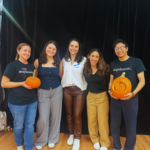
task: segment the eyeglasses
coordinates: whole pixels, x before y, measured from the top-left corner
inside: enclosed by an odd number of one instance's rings
[[[114,48],[115,52],[116,51],[120,50],[118,49],[122,50],[126,47],[124,46],[120,46],[122,47]]]

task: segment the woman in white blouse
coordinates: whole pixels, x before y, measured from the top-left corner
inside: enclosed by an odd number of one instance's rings
[[[64,102],[66,110],[67,118],[67,124],[69,131],[70,135],[68,141],[67,139],[67,144],[70,145],[74,144],[72,150],[79,150],[80,146],[80,141],[82,130],[82,121],[81,116],[84,104],[85,96],[85,91],[87,87],[87,84],[83,75],[83,69],[86,58],[82,56],[81,51],[81,46],[80,42],[76,39],[72,39],[69,43],[68,49],[65,56],[62,61],[63,63],[63,74],[61,83],[63,88]]]

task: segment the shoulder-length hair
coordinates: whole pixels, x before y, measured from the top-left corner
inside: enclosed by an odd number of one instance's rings
[[[102,77],[108,74],[109,72],[109,66],[105,61],[103,57],[103,56],[99,50],[100,49],[95,48],[93,49],[91,49],[88,54],[89,55],[91,55],[91,53],[96,51],[97,52],[99,53],[99,60],[97,64],[97,70],[98,68],[97,72],[97,75],[101,77]],[[93,73],[92,72],[91,66],[89,58],[87,58],[85,63],[84,66],[84,75],[87,77],[91,77],[89,76]]]
[[[67,51],[64,57],[66,61],[69,61],[71,59],[69,50],[69,46],[72,41],[74,41],[78,42],[79,46],[79,49],[77,54],[75,58],[75,60],[78,64],[79,63],[81,62],[83,58],[81,48],[82,50],[82,46],[79,40],[75,38],[74,38],[70,40],[69,43],[67,50]]]
[[[39,62],[40,64],[44,64],[47,63],[46,51],[46,47],[50,44],[54,44],[56,47],[56,53],[53,57],[54,61],[53,65],[57,66],[58,68],[60,64],[59,52],[58,50],[58,46],[56,42],[52,40],[51,40],[47,42],[44,47],[41,53],[39,58]]]

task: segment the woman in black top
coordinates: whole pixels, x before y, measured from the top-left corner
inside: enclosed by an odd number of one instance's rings
[[[59,75],[61,78],[61,76],[59,72],[61,70],[62,66],[59,58],[58,51],[58,47],[56,42],[51,40],[45,44],[45,45],[42,52],[41,53],[39,59],[35,59],[34,65],[37,71],[37,73],[41,81],[41,85],[38,90],[38,102],[39,118],[37,124],[37,134],[35,140],[35,145],[36,149],[42,149],[47,143],[49,148],[53,148],[55,145],[59,140],[60,122],[61,118],[62,100],[62,88],[60,82]]]
[[[25,81],[27,77],[32,76],[33,73],[35,68],[32,64],[28,63],[28,60],[31,54],[31,49],[29,45],[25,43],[22,43],[18,45],[17,50],[17,56],[18,60],[14,61],[7,65],[2,78],[1,85],[4,88],[9,88],[8,103],[8,105],[12,114],[14,121],[13,120],[14,127],[13,127],[16,145],[17,145],[17,150],[24,150],[23,146],[25,141],[25,150],[33,150],[33,143],[34,125],[37,107],[37,102],[36,89],[32,89],[31,87],[26,85],[26,81]]]
[[[88,57],[84,66],[84,72],[86,80],[88,84],[88,89],[89,91],[87,97],[87,107],[88,123],[88,127],[91,140],[94,145],[94,148],[99,150],[108,150],[109,145],[110,147],[109,132],[108,120],[109,104],[107,92],[107,76],[109,76],[109,67],[107,63],[105,62],[101,53],[98,49],[93,49],[88,53]],[[99,138],[98,132],[99,131],[100,136]],[[100,149],[100,145],[101,143],[101,147]]]

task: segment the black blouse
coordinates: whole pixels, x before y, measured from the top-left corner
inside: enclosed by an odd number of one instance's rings
[[[101,77],[96,74],[98,73],[93,74],[95,75],[90,75],[90,77],[85,77],[86,81],[88,84],[88,91],[90,91],[92,93],[100,93],[108,90],[108,86],[107,83],[108,85],[107,78],[109,78],[105,76]]]

